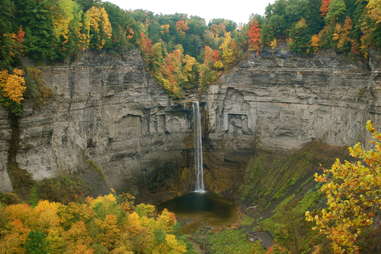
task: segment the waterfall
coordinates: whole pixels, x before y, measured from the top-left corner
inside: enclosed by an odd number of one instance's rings
[[[194,140],[194,161],[196,177],[195,192],[201,193],[205,193],[203,174],[203,160],[202,139],[201,114],[200,115],[199,103],[198,101],[194,101],[192,105],[193,109],[193,118]]]

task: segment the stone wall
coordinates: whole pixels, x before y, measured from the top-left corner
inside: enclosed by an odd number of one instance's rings
[[[126,190],[136,193],[137,181],[154,169],[163,166],[181,167],[186,163],[183,158],[186,147],[183,141],[191,132],[190,120],[190,111],[173,107],[171,99],[165,93],[150,77],[144,69],[143,62],[138,52],[132,52],[122,57],[87,53],[70,65],[59,65],[42,67],[44,79],[55,95],[48,103],[38,108],[33,107],[32,101],[26,101],[24,113],[20,120],[20,146],[17,156],[17,161],[20,167],[30,172],[35,180],[57,176],[63,172],[77,172],[96,165],[97,170],[102,170],[109,187]],[[0,180],[2,185],[7,176],[3,168],[6,162],[7,144],[1,138],[8,136],[9,129],[6,122],[0,113],[0,130],[4,135],[0,138]],[[9,186],[2,189],[9,190]]]
[[[73,63],[41,67],[47,85],[52,89],[54,96],[44,105],[35,108],[31,100],[26,100],[25,111],[20,120],[20,145],[17,155],[17,161],[20,167],[29,171],[36,180],[56,176],[64,172],[79,172],[95,166],[104,176],[109,187],[137,193],[137,183],[155,169],[191,167],[192,150],[192,117],[190,108],[171,100],[146,72],[139,54],[134,51],[121,57],[99,54],[86,53]],[[370,119],[381,126],[381,60],[379,54],[372,53],[368,63],[327,52],[313,57],[296,57],[283,50],[275,52],[265,52],[260,56],[252,55],[224,75],[216,85],[211,85],[201,104],[203,108],[206,178],[211,190],[228,190],[239,184],[236,168],[242,168],[247,154],[252,154],[257,145],[270,149],[295,149],[316,138],[328,144],[343,146],[366,140],[365,122]],[[6,112],[0,108],[0,191],[11,190],[11,185],[5,168],[9,149],[8,144],[11,132]],[[211,187],[217,183],[224,185]]]
[[[365,123],[369,119],[374,121],[376,125],[381,126],[381,99],[380,95],[381,87],[381,62],[379,57],[374,51],[368,63],[327,52],[313,57],[299,57],[290,55],[287,51],[280,50],[276,52],[264,52],[261,56],[251,55],[232,70],[223,76],[217,85],[210,87],[207,97],[210,130],[209,137],[215,147],[224,147],[225,152],[250,149],[256,144],[269,149],[294,149],[314,139],[318,139],[328,144],[337,145],[351,145],[359,141],[365,141],[366,137]]]

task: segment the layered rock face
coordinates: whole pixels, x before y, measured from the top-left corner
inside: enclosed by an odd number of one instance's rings
[[[17,155],[18,166],[30,172],[35,180],[57,176],[62,172],[75,172],[90,168],[103,175],[109,187],[136,192],[137,179],[141,179],[152,170],[162,167],[180,167],[184,165],[184,153],[185,145],[183,141],[191,132],[191,112],[172,106],[172,102],[166,94],[150,77],[144,69],[143,62],[138,52],[132,52],[122,57],[112,57],[108,55],[97,55],[88,53],[72,64],[42,67],[44,79],[53,92],[53,98],[39,109],[33,109],[31,102],[26,100],[25,111],[20,120],[20,145]],[[7,149],[7,144],[0,140],[1,172],[4,172]],[[1,126],[5,134],[9,129],[6,122]],[[0,176],[1,183],[5,182],[5,174]],[[4,122],[1,113],[0,124]]]
[[[325,143],[339,146],[346,145],[351,145],[359,141],[365,141],[368,136],[364,126],[367,120],[373,120],[376,126],[381,126],[381,62],[375,51],[367,63],[327,53],[312,57],[297,57],[281,50],[272,54],[266,52],[260,56],[252,55],[228,73],[224,75],[217,85],[210,87],[208,95],[209,137],[215,147],[223,147],[225,151],[249,150],[255,144],[268,149],[294,149],[314,139],[318,139]]]
[[[8,175],[7,169],[7,165],[9,146],[9,140],[11,136],[10,130],[11,132],[10,124],[8,120],[8,115],[6,111],[2,108],[0,110],[0,192],[8,191],[12,190],[12,186]]]
[[[20,120],[20,143],[16,158],[20,167],[29,171],[36,180],[56,176],[62,173],[94,170],[104,176],[108,186],[137,193],[137,181],[143,181],[154,170],[192,166],[192,110],[173,100],[156,84],[144,69],[142,59],[136,51],[122,57],[114,57],[107,55],[86,54],[71,64],[42,67],[44,78],[54,95],[46,104],[36,109],[27,99],[24,113]],[[373,53],[367,63],[327,53],[312,57],[298,57],[289,55],[285,50],[271,53],[264,52],[261,56],[252,55],[224,75],[216,85],[212,85],[204,96],[202,106],[204,126],[205,169],[206,184],[209,190],[228,191],[239,186],[238,168],[244,168],[244,162],[258,145],[268,149],[295,149],[314,139],[333,145],[350,145],[358,141],[366,141],[367,135],[364,125],[368,119],[373,120],[377,126],[381,126],[381,60],[379,54]],[[6,168],[11,130],[6,111],[0,108],[0,191],[12,190]]]

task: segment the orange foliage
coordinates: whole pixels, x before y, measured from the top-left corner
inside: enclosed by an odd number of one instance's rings
[[[332,40],[337,41],[337,48],[341,48],[344,47],[345,43],[350,42],[352,42],[352,39],[348,37],[352,29],[352,21],[350,17],[346,17],[346,18],[343,25],[339,24],[336,24],[335,29]]]
[[[209,64],[213,65],[215,62],[219,60],[220,56],[219,57],[219,52],[218,50],[214,50],[208,46],[205,46],[204,49],[204,64],[209,65]]]
[[[329,8],[330,0],[322,0],[321,7],[320,6],[320,11],[322,16],[326,16],[329,10]]]
[[[150,57],[152,57],[153,53],[152,46],[152,42],[142,31],[140,38],[140,42],[139,44],[141,49],[143,53],[143,55],[146,61],[149,61]]]
[[[319,48],[319,46],[320,40],[319,35],[313,35],[311,38],[311,47],[313,47],[315,49]]]
[[[261,47],[261,29],[257,21],[255,20],[249,24],[248,34],[248,38],[249,50],[256,51],[257,53],[257,55],[260,51]]]
[[[23,95],[26,89],[24,76],[24,72],[20,69],[14,69],[12,74],[11,74],[7,72],[9,71],[5,70],[0,71],[0,91],[2,96],[9,99],[14,102],[19,103],[24,99]]]
[[[190,29],[189,28],[185,20],[180,20],[176,22],[176,31],[182,36],[184,36],[186,31]]]
[[[16,35],[16,40],[20,43],[22,43],[24,40],[25,35],[25,31],[23,30],[22,26],[20,26],[18,31]]]

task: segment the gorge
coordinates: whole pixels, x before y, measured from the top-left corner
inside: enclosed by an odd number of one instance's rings
[[[47,104],[40,107],[28,106],[20,119],[20,141],[16,157],[19,167],[30,172],[35,180],[56,176],[63,172],[69,173],[88,168],[90,161],[99,166],[104,175],[108,187],[128,190],[137,194],[137,184],[152,172],[164,167],[179,168],[190,167],[192,126],[191,105],[179,103],[167,96],[144,69],[144,65],[138,52],[132,51],[120,57],[88,53],[69,65],[42,66],[44,80],[54,94]],[[275,52],[268,52],[256,57],[254,53],[226,74],[201,97],[200,108],[205,119],[203,123],[206,159],[204,163],[210,179],[218,176],[217,166],[210,165],[210,161],[238,163],[235,158],[252,154],[256,146],[278,150],[290,150],[295,149],[312,140],[318,140],[331,145],[343,146],[366,140],[365,123],[370,118],[376,125],[380,123],[379,95],[381,71],[380,55],[373,51],[368,62],[351,60],[327,51],[313,57],[297,57],[281,48]],[[13,190],[6,168],[11,129],[6,111],[1,108],[1,191]],[[233,182],[226,188],[235,188]],[[189,187],[192,183],[183,183]]]
[[[175,3],[171,1],[154,2],[164,8],[164,13],[153,13],[154,3],[147,1],[146,9],[132,9],[132,1],[74,0],[0,0],[0,200],[0,254],[321,254],[381,254],[381,50],[381,0],[266,0],[268,5],[262,14],[255,14],[258,2],[205,2],[191,5],[217,16],[209,21],[187,9],[168,15]],[[230,13],[243,18],[243,13],[252,12],[247,23],[237,23],[218,14],[224,4]],[[183,7],[186,3],[175,2]]]

